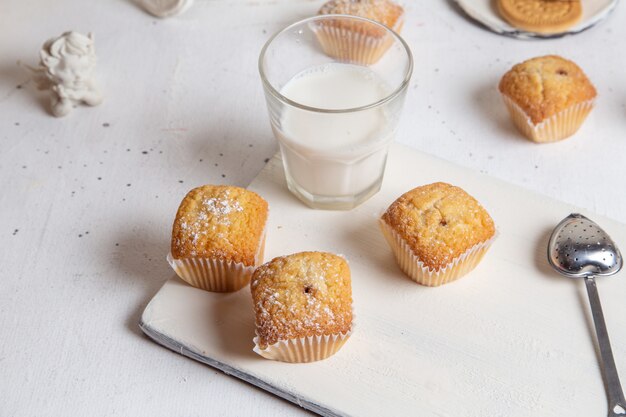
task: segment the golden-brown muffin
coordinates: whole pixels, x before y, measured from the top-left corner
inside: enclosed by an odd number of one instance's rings
[[[458,278],[473,269],[487,249],[482,247],[495,236],[495,226],[492,219],[480,203],[460,188],[446,183],[439,182],[432,184],[418,187],[404,194],[391,204],[381,218],[381,228],[392,248],[400,265],[404,272],[419,283],[432,286],[439,285]],[[477,248],[481,249],[478,253],[478,259],[474,254]]]
[[[191,190],[185,197],[180,205],[174,221],[171,242],[171,253],[168,260],[174,269],[181,278],[192,285],[210,291],[235,291],[247,285],[255,267],[262,262],[265,236],[264,232],[268,214],[268,203],[256,193],[239,187],[218,185],[206,185]]]
[[[279,356],[265,355],[267,348],[280,342],[295,342],[301,339],[310,344],[311,356],[304,355],[288,361],[297,362],[305,362],[322,359],[332,354],[341,347],[352,327],[352,295],[350,269],[345,259],[340,256],[323,252],[302,252],[286,256],[278,257],[256,269],[251,281],[251,290],[256,320],[256,325],[258,353],[271,359],[285,360],[294,354],[288,346],[284,352],[279,352]],[[335,348],[324,349],[328,354],[321,357],[315,354],[321,335],[334,340]]]
[[[191,190],[181,202],[174,222],[171,243],[171,251],[174,258],[208,257],[243,263],[247,265],[254,265],[256,256],[263,233],[268,213],[268,203],[256,193],[239,187],[219,185],[206,185]]]
[[[580,20],[582,16],[582,6],[580,0],[497,0],[497,7],[500,14],[504,19],[514,27],[529,31],[546,34],[551,34],[563,32],[570,28]]]
[[[499,85],[499,89],[502,94],[517,127],[531,139],[540,142],[546,142],[562,139],[576,132],[593,106],[593,101],[597,95],[596,90],[582,70],[574,62],[555,55],[550,55],[531,59],[516,65],[503,76]],[[543,129],[547,132],[533,131],[533,127],[551,119],[551,125]],[[521,110],[522,115],[518,114]]]
[[[499,85],[499,91],[513,100],[517,105],[521,107],[534,123],[539,123],[544,120],[575,104],[596,98],[596,90],[582,70],[574,62],[555,55],[550,55],[530,59],[516,65],[503,76]]]
[[[317,22],[314,30],[325,53],[330,56],[345,62],[356,63],[364,65],[369,65],[375,63],[380,59],[393,43],[393,37],[384,29],[379,26],[369,22],[350,20],[343,18]],[[399,33],[404,23],[404,11],[402,7],[389,0],[331,0],[323,5],[319,11],[318,15],[343,14],[366,18],[378,22]]]
[[[404,10],[401,6],[389,0],[331,0],[324,4],[319,11],[319,15],[330,14],[347,14],[370,19],[383,24],[397,32],[401,30],[403,23]]]

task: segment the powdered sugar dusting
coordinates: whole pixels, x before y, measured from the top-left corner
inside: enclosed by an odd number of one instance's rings
[[[241,212],[243,209],[237,200],[222,199],[213,197],[204,200],[203,203],[209,213],[219,220],[222,224],[231,224],[228,215],[233,212]],[[207,212],[201,212],[199,216],[199,220],[208,220]],[[225,194],[226,197],[230,196],[228,191]]]

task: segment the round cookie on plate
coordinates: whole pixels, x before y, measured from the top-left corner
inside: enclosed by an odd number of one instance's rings
[[[594,87],[584,73],[574,62],[555,55],[550,55],[530,59],[516,65],[503,76],[499,84],[499,90],[515,125],[526,137],[535,142],[542,143],[558,141],[574,134],[582,124],[593,107],[597,93]]]
[[[532,32],[544,34],[552,34],[564,32],[571,27],[580,21],[582,14],[581,0],[497,0],[496,4],[500,14],[508,23],[517,28]]]
[[[399,266],[413,281],[426,286],[438,286],[454,281],[472,270],[480,261],[496,237],[496,230],[493,220],[479,202],[460,188],[446,183],[439,182],[418,187],[406,192],[390,205],[379,221],[381,229],[395,256]]]
[[[256,320],[255,352],[268,359],[296,363],[317,361],[331,356],[341,348],[351,334],[353,326],[351,279],[349,265],[343,257],[326,252],[302,252],[286,256],[278,257],[258,268],[253,275],[251,282],[251,291]]]
[[[328,22],[318,22],[314,30],[326,54],[345,61],[368,65],[376,63],[393,43],[393,39],[382,29],[367,22],[349,22],[339,19]],[[318,15],[339,14],[350,15],[369,19],[378,22],[399,33],[404,23],[404,8],[390,0],[331,0],[324,4],[319,11]]]
[[[206,185],[191,190],[185,197],[179,206],[173,226],[171,245],[171,253],[166,258],[179,277],[191,285],[208,291],[221,292],[237,291],[247,285],[255,268],[263,262],[263,252],[265,240],[265,226],[268,214],[268,203],[256,193],[239,187],[219,185]]]

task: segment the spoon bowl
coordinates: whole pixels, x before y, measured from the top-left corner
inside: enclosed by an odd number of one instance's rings
[[[552,234],[548,246],[548,259],[553,268],[562,274],[570,277],[605,276],[616,274],[622,268],[623,260],[619,250],[607,233],[594,222],[580,214],[572,213],[557,225]]]

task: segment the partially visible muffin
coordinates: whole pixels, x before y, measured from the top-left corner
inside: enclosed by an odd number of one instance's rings
[[[328,22],[319,23],[314,30],[326,54],[330,56],[347,62],[367,65],[376,63],[393,43],[392,37],[381,28],[370,23],[357,21],[348,21],[344,19],[338,18]],[[404,25],[404,8],[390,0],[331,0],[324,4],[319,11],[318,15],[339,14],[350,15],[369,19],[378,22],[399,33]]]
[[[495,226],[491,217],[479,202],[460,188],[446,183],[439,182],[415,188],[404,194],[394,201],[380,219],[381,230],[390,245],[401,268],[407,275],[419,284],[430,286],[438,286],[457,279],[473,269],[481,260],[496,234]]]
[[[319,11],[319,15],[332,14],[346,14],[370,19],[381,23],[397,32],[401,31],[404,21],[404,9],[399,5],[390,0],[330,0],[323,5]]]
[[[191,190],[185,197],[180,205],[174,221],[171,242],[171,253],[168,259],[173,268],[182,279],[194,286],[211,291],[235,291],[247,285],[255,267],[262,263],[265,236],[264,232],[268,214],[268,203],[256,193],[239,187],[219,185],[206,185]]]
[[[580,0],[568,0],[564,1],[546,0],[497,0],[496,4],[500,14],[508,23],[517,28],[537,33],[550,34],[560,33],[565,31],[580,21],[582,14],[582,6]]]
[[[352,328],[352,295],[350,269],[344,257],[324,252],[302,252],[286,256],[278,257],[256,269],[251,281],[251,290],[256,320],[255,352],[266,358],[288,362],[309,362],[323,359],[338,351],[350,335]]]
[[[503,76],[499,84],[499,88],[516,127],[530,139],[540,143],[557,141],[570,136],[576,132],[591,110],[597,94],[595,88],[585,74],[574,62],[555,55],[550,55],[531,59],[516,65]]]

